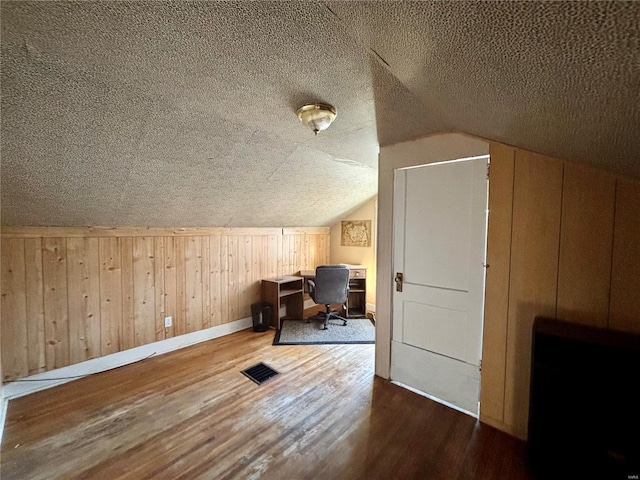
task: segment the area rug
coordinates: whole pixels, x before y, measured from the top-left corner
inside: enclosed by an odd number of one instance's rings
[[[303,320],[284,320],[280,331],[276,332],[273,345],[304,345],[327,344],[371,344],[375,343],[375,328],[371,319],[348,319],[346,327],[341,320],[330,320],[326,331],[322,329],[323,321],[314,320],[309,323]]]

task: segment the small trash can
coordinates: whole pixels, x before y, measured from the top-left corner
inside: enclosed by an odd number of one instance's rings
[[[271,304],[262,302],[263,303],[256,303],[251,305],[253,325],[254,332],[264,332],[268,330],[270,325],[272,308]]]

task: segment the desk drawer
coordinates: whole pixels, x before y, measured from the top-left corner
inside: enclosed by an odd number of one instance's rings
[[[351,279],[358,278],[366,278],[366,269],[351,269],[349,278]]]

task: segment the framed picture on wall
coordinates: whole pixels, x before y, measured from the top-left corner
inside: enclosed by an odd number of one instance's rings
[[[348,220],[341,222],[341,245],[344,246],[371,247],[371,220]]]

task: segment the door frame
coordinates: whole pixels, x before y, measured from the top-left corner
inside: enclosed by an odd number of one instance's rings
[[[392,308],[392,288],[394,288],[393,253],[393,209],[394,187],[394,169],[425,165],[446,161],[474,158],[489,155],[489,141],[458,133],[434,134],[433,135],[380,148],[378,178],[378,212],[376,306],[375,374],[386,379],[390,379],[391,355]]]

